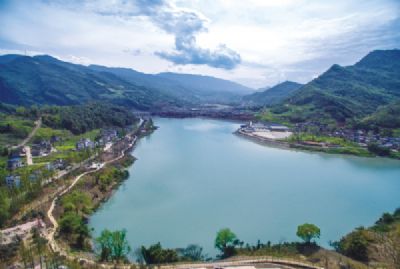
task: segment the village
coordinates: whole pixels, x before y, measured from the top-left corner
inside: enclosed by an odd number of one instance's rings
[[[52,199],[56,200],[60,193],[64,193],[71,189],[80,177],[76,177],[73,183],[68,187],[62,186],[68,183],[57,179],[68,178],[76,171],[82,173],[82,175],[100,170],[108,163],[112,162],[124,156],[124,152],[132,148],[136,143],[138,136],[146,135],[147,132],[153,128],[152,121],[148,119],[141,119],[138,125],[134,127],[127,127],[127,129],[118,129],[110,128],[99,130],[99,135],[93,140],[88,137],[82,137],[76,142],[74,148],[70,150],[77,153],[90,152],[87,158],[78,163],[70,163],[63,159],[56,159],[41,166],[40,169],[33,169],[26,180],[30,183],[35,182],[40,182],[42,188],[54,189],[55,193],[45,195],[48,197],[38,197],[38,201],[33,201],[30,207],[33,208],[39,206],[42,200],[47,203]],[[13,154],[9,156],[8,165],[8,173],[5,178],[6,186],[12,190],[20,190],[24,185],[22,169],[26,169],[35,165],[35,159],[45,156],[50,156],[56,153],[55,143],[62,143],[61,139],[53,137],[50,141],[41,141],[30,146],[26,146],[13,150]],[[0,231],[0,250],[8,252],[19,246],[19,242],[24,241],[30,241],[36,233],[50,241],[54,240],[51,236],[56,228],[49,227],[48,219],[44,221],[44,216],[37,215],[33,215],[25,220],[23,218],[16,222],[11,223],[11,227]],[[32,155],[33,162],[27,162],[28,154],[31,148],[35,148]],[[58,186],[55,190],[51,185]]]
[[[387,135],[383,135],[378,132],[362,130],[363,129],[338,128],[334,130],[330,129],[326,124],[315,122],[306,122],[304,123],[298,123],[294,126],[293,131],[295,133],[310,133],[319,136],[324,136],[341,138],[346,141],[356,143],[359,147],[367,148],[371,144],[375,144],[380,147],[388,149],[394,151],[400,151],[400,137],[396,137]]]
[[[357,129],[352,129],[340,128],[333,131],[329,129],[324,124],[308,122],[309,123],[297,123],[291,128],[280,124],[270,123],[255,122],[250,121],[249,123],[243,125],[235,132],[247,137],[256,139],[262,142],[271,143],[278,145],[287,146],[319,148],[342,148],[342,145],[328,141],[324,141],[323,137],[335,138],[339,138],[346,142],[351,143],[358,147],[367,149],[372,144],[382,149],[394,152],[398,152],[400,149],[400,137],[385,136],[369,131]],[[301,134],[308,134],[312,136],[308,139],[304,139]]]
[[[29,146],[25,146],[18,148],[12,150],[7,161],[7,167],[9,172],[4,179],[6,184],[10,188],[19,188],[22,182],[21,177],[22,169],[20,168],[36,165],[35,159],[36,160],[42,159],[39,157],[45,157],[50,156],[54,153],[57,153],[56,144],[62,144],[62,138],[53,135],[50,140],[42,140]],[[72,163],[70,163],[66,160],[62,158],[43,163],[39,161],[41,165],[34,169],[28,176],[29,181],[34,182],[41,178],[42,180],[42,184],[47,183],[54,178],[58,178],[63,175],[72,168]],[[91,151],[102,149],[104,151],[110,150],[114,141],[118,140],[121,136],[116,129],[104,129],[100,131],[100,135],[93,141],[89,138],[85,137],[80,139],[75,144],[75,148],[71,150],[76,152]]]

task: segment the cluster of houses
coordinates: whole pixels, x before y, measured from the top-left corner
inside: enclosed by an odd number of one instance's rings
[[[372,143],[376,144],[379,146],[393,150],[400,150],[400,137],[393,137],[385,136],[375,133],[372,131],[368,131],[356,129],[349,129],[343,128],[332,130],[325,124],[314,122],[307,122],[305,123],[299,123],[294,127],[294,131],[298,133],[301,132],[308,132],[320,134],[329,136],[342,138],[348,141],[354,142],[362,147],[366,147]]]
[[[117,130],[113,129],[103,129],[101,132],[100,137],[95,141],[90,140],[92,139],[86,138],[81,138],[76,144],[76,150],[78,151],[95,149],[93,148],[100,146],[104,146],[108,143],[110,143],[118,138],[118,134]]]
[[[11,188],[13,187],[17,188],[21,186],[21,176],[15,173],[15,170],[24,166],[25,164],[26,155],[25,148],[18,148],[10,153],[7,165],[10,174],[5,177],[5,182],[7,186]],[[99,146],[105,146],[109,145],[118,138],[118,132],[114,129],[105,129],[101,131],[99,138],[94,141],[88,138],[81,138],[76,144],[76,150],[79,151],[89,149],[93,149]],[[36,143],[31,146],[31,153],[33,157],[48,156],[53,150],[53,144],[62,140],[56,136],[52,136],[50,140],[41,140],[40,142]],[[48,163],[44,166],[48,171],[65,170],[68,165],[64,159],[58,159]],[[32,173],[29,177],[29,181],[34,181],[40,176],[40,171],[38,170]]]
[[[367,132],[363,130],[355,130],[341,129],[330,134],[330,136],[343,138],[346,140],[351,141],[357,143],[362,147],[366,147],[370,144],[374,143],[381,147],[387,148],[393,150],[400,150],[400,137],[388,137],[382,136],[378,134],[374,134],[373,132]]]

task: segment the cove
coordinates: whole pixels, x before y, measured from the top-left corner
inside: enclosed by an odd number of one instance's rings
[[[142,139],[132,154],[139,159],[129,169],[130,176],[118,189],[111,198],[96,211],[90,219],[89,225],[94,229],[93,236],[98,236],[103,229],[125,229],[132,249],[160,242],[165,247],[173,248],[184,247],[192,243],[201,245],[207,253],[214,257],[217,252],[212,246],[216,233],[221,228],[230,227],[244,243],[256,244],[257,240],[275,242],[297,240],[295,233],[298,225],[306,222],[313,223],[321,228],[320,244],[327,247],[330,240],[337,240],[356,227],[372,225],[384,212],[391,212],[400,206],[400,161],[380,158],[364,158],[288,150],[264,146],[232,134],[240,124],[226,121],[193,118],[187,119],[175,119],[155,118],[155,124],[160,128],[149,136]]]

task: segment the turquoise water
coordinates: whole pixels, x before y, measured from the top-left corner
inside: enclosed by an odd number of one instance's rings
[[[321,227],[320,245],[328,246],[328,240],[336,240],[357,226],[373,224],[382,213],[400,207],[400,161],[376,158],[363,158],[286,150],[263,146],[232,134],[239,124],[230,122],[205,119],[156,119],[155,124],[161,127],[150,136],[141,140],[133,154],[139,159],[129,168],[130,176],[111,198],[89,220],[96,236],[103,229],[127,229],[129,242],[133,248],[160,242],[165,247],[184,247],[191,243],[199,244],[212,256],[216,254],[212,244],[216,233],[222,227],[230,227],[242,241],[254,244],[259,240],[276,242],[296,239],[296,226],[309,221]]]

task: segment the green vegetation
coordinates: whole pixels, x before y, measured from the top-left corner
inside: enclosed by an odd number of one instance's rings
[[[144,260],[147,264],[156,264],[171,263],[178,262],[179,260],[178,254],[176,250],[172,249],[163,249],[160,243],[157,243],[147,248],[143,246],[141,248],[141,254]]]
[[[242,97],[242,101],[245,105],[254,106],[270,106],[279,103],[285,99],[304,85],[295,82],[289,81],[285,81],[263,91],[250,94]]]
[[[357,228],[352,232],[342,238],[338,242],[334,242],[333,245],[338,252],[359,261],[380,263],[389,267],[390,268],[398,268],[389,266],[397,266],[400,264],[400,209],[397,209],[393,214],[385,213],[382,216],[372,227],[368,228],[361,227]]]
[[[215,241],[214,245],[220,252],[221,250],[221,256],[222,258],[226,258],[232,256],[237,253],[236,252],[236,247],[242,244],[242,243],[232,231],[228,228],[225,228],[218,231]]]
[[[313,239],[316,239],[320,237],[320,230],[317,226],[313,224],[306,223],[299,226],[298,226],[296,235],[302,239],[306,244],[310,244]]]
[[[7,114],[0,114],[0,150],[4,150],[4,148],[17,144],[23,140],[30,133],[34,126],[34,122],[28,118],[14,114],[11,115]]]
[[[43,116],[43,123],[55,129],[66,129],[70,131],[74,134],[81,134],[94,129],[109,127],[124,127],[134,123],[138,120],[134,116],[128,109],[121,107],[104,103],[90,103],[85,105],[65,107],[55,107],[43,108],[40,112]]]
[[[76,190],[72,192],[68,194],[67,194],[62,198],[61,203],[63,207],[66,212],[72,211],[78,214],[89,214],[91,211],[93,207],[91,199],[89,195],[88,194],[78,190]]]
[[[64,212],[60,219],[60,232],[63,237],[75,247],[79,249],[88,249],[89,247],[85,240],[89,237],[89,230],[86,224],[85,220],[85,216],[91,212],[93,205],[89,195],[80,191],[76,190],[62,197],[61,203]]]
[[[373,153],[379,156],[390,156],[391,154],[391,153],[390,149],[382,147],[374,143],[368,145],[368,150]]]
[[[139,86],[108,72],[96,71],[88,67],[82,66],[60,61],[50,56],[38,56],[30,57],[18,55],[6,55],[0,57],[0,92],[1,90],[0,102],[16,105],[21,105],[28,106],[33,104],[66,105],[72,105],[81,104],[93,101],[111,102],[116,104],[144,109],[157,106],[157,104],[179,104],[175,98],[149,87]]]
[[[129,172],[126,170],[122,170],[115,167],[108,167],[104,169],[103,169],[102,173],[97,174],[96,177],[96,183],[99,187],[100,191],[105,192],[111,184],[116,183],[114,182],[119,182],[129,177]],[[124,165],[129,166],[128,162]]]
[[[399,110],[398,101],[400,97],[399,84],[400,86],[400,50],[389,50],[387,51],[373,51],[353,66],[345,67],[335,65],[323,74],[296,91],[283,102],[277,106],[264,113],[261,117],[271,119],[278,119],[282,121],[296,122],[313,121],[324,123],[340,123],[353,124],[358,121],[368,124],[374,124],[380,127],[386,127],[395,128],[398,124],[396,114],[392,116],[390,114],[394,112],[398,114]],[[388,104],[388,107],[379,108]],[[391,104],[394,100],[398,103]],[[272,112],[272,116],[267,114]]]
[[[106,229],[102,231],[101,235],[97,239],[96,237],[96,242],[100,251],[100,261],[114,261],[118,263],[122,261],[127,261],[127,256],[131,250],[126,238],[126,230],[116,231],[113,232]]]

